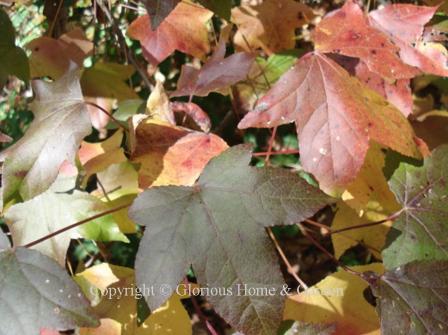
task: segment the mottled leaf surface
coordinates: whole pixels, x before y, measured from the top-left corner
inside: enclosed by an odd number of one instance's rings
[[[142,46],[144,56],[151,64],[156,65],[160,63],[176,50],[180,51],[199,58],[203,58],[210,51],[206,22],[212,17],[213,13],[206,9],[190,4],[181,2],[160,25],[156,30],[152,31],[150,20],[148,15],[141,16],[131,23],[128,29],[128,34],[131,38],[139,40]]]
[[[448,146],[444,145],[434,150],[431,156],[425,159],[423,167],[416,167],[410,164],[402,163],[390,179],[389,184],[398,201],[402,206],[401,214],[394,223],[393,229],[389,234],[389,239],[393,241],[383,252],[384,263],[388,269],[416,260],[448,259],[448,210],[447,206],[448,196]]]
[[[98,322],[90,309],[89,303],[83,296],[80,290],[63,269],[54,261],[36,251],[20,248],[0,252],[0,285],[1,289],[0,298],[0,335],[40,335],[39,328],[60,329],[65,330],[80,326],[97,326]]]
[[[422,37],[425,24],[429,22],[432,17],[437,10],[437,7],[431,7],[419,6],[408,4],[393,4],[371,12],[369,16],[373,26],[377,27],[389,35],[400,49],[399,53],[402,60],[406,63],[416,67],[424,72],[442,76],[448,76],[448,52],[445,47],[441,44],[429,42],[423,42]]]
[[[403,63],[398,54],[400,50],[386,34],[370,26],[368,20],[364,15],[362,10],[358,5],[351,1],[347,1],[342,8],[328,14],[317,26],[314,35],[315,49],[321,52],[328,53],[335,53],[347,56],[359,58],[366,63],[370,70],[380,75],[385,78],[396,79],[411,78],[418,74],[418,70],[408,65]]]
[[[7,202],[17,191],[25,201],[47,190],[56,178],[59,170],[65,160],[73,162],[78,147],[83,138],[91,132],[91,122],[83,99],[77,70],[72,70],[55,82],[35,81],[33,86],[35,95],[35,99],[32,105],[32,110],[34,114],[34,119],[24,136],[15,144],[1,154],[1,159],[4,160],[2,180],[3,192],[3,201]]]
[[[148,226],[136,258],[137,280],[139,285],[155,285],[157,294],[146,298],[150,308],[155,309],[168,299],[169,294],[159,294],[158,288],[164,284],[174,288],[181,281],[191,264],[200,284],[211,287],[229,287],[236,291],[238,285],[246,284],[252,287],[272,287],[278,289],[284,284],[273,247],[263,227],[296,223],[312,215],[330,201],[326,196],[289,171],[272,169],[257,169],[248,166],[252,152],[243,146],[235,146],[209,162],[195,186],[191,187],[168,186],[151,188],[140,194],[130,209],[130,216],[139,224]],[[279,325],[284,297],[279,295],[269,296],[244,296],[229,295],[207,297],[219,314],[232,325],[246,334],[273,334]]]
[[[426,334],[443,335],[447,333],[448,325],[448,278],[448,261],[431,261],[429,262],[413,262],[384,273],[375,283],[372,287],[374,293],[377,298],[377,308],[381,321],[381,334],[385,335],[408,334],[424,335]]]
[[[309,53],[300,59],[293,68],[288,71],[258,103],[256,108],[245,116],[238,126],[242,128],[255,127],[272,127],[293,122],[296,123],[302,164],[306,171],[313,173],[322,187],[343,186],[354,180],[362,165],[369,146],[369,141],[373,140],[408,156],[420,157],[412,128],[401,112],[375,92],[367,88],[357,79],[351,76],[340,66],[328,57],[319,53]]]

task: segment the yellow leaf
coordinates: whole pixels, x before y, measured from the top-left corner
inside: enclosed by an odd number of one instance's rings
[[[229,146],[219,137],[213,134],[204,133],[190,130],[180,127],[173,126],[165,122],[156,120],[146,119],[139,122],[137,126],[135,120],[131,121],[134,128],[134,133],[131,137],[132,158],[133,162],[141,164],[139,172],[139,187],[146,188],[151,186],[174,185],[183,185],[188,186],[193,185],[196,180],[209,160],[223,151]]]
[[[362,295],[368,284],[357,276],[341,270],[328,276],[316,285],[297,295],[292,296],[287,299],[284,312],[284,320],[295,320],[310,323],[317,323],[334,324],[336,328],[334,335],[361,335],[365,334],[374,335],[380,335],[380,328],[379,319],[374,307],[367,302]],[[368,265],[352,267],[352,269],[359,272],[370,271],[381,273],[385,272],[381,263],[378,263]]]

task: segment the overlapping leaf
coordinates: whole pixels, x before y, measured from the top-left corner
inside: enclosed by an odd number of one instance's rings
[[[284,313],[284,319],[291,319],[313,324],[333,325],[335,329],[331,334],[336,335],[361,334],[380,335],[380,326],[378,318],[374,308],[363,296],[363,292],[369,285],[360,278],[343,270],[337,272],[328,276],[317,284],[302,292],[300,294],[291,296],[287,301]],[[368,265],[352,267],[353,271],[370,271],[381,274],[384,271],[382,265],[378,263]]]
[[[421,157],[416,142],[418,142],[410,125],[400,112],[375,92],[362,85],[357,79],[352,77],[339,65],[324,55],[317,53],[310,53],[301,58],[293,68],[287,72],[259,102],[255,110],[250,112],[239,124],[239,128],[258,127],[273,127],[287,123],[296,122],[302,164],[306,171],[313,173],[322,187],[329,188],[346,185],[354,180],[362,165],[369,146],[369,141],[373,140],[408,156]]]
[[[448,197],[448,146],[445,145],[435,149],[430,157],[426,158],[423,167],[417,167],[404,163],[396,170],[389,182],[391,188],[402,207],[401,214],[395,222],[389,237],[391,244],[383,252],[384,263],[388,269],[416,260],[448,259],[448,210],[446,205]]]
[[[150,18],[151,26],[152,30],[156,30],[163,21],[171,12],[176,6],[180,0],[143,0],[143,2]]]
[[[77,326],[97,326],[98,322],[92,312],[88,303],[77,286],[60,266],[54,261],[36,251],[21,248],[5,250],[0,252],[0,284],[2,291],[0,298],[0,312],[2,316],[0,320],[0,334],[5,335],[15,334],[20,335],[39,335],[41,328],[59,329],[64,330],[73,328]],[[0,231],[1,239],[5,239]]]
[[[211,287],[227,287],[236,291],[239,284],[262,288],[276,288],[277,294],[273,296],[245,296],[229,295],[208,297],[214,307],[231,325],[247,334],[272,334],[278,328],[283,297],[278,294],[283,282],[273,248],[263,228],[269,226],[294,223],[305,219],[330,201],[326,196],[289,171],[278,169],[258,169],[249,167],[251,152],[246,147],[236,146],[210,161],[195,186],[189,187],[171,186],[151,188],[141,194],[130,208],[130,216],[138,223],[148,227],[139,249],[136,262],[138,285],[155,285],[156,296],[146,297],[150,308],[155,309],[170,297],[157,291],[161,285],[169,285],[173,290],[185,275],[191,264],[200,284]]]
[[[2,64],[0,68],[0,87],[2,87],[7,78],[8,75],[15,75],[26,82],[29,78],[29,66],[27,56],[23,50],[15,45],[15,33],[11,22],[8,16],[4,10],[0,8],[0,34],[1,38],[0,43],[0,64]]]
[[[432,17],[437,10],[437,7],[428,7],[409,4],[392,4],[383,8],[372,11],[369,16],[373,26],[377,27],[389,35],[400,49],[399,53],[402,60],[408,64],[414,66],[427,73],[431,73],[442,76],[448,76],[448,52],[445,47],[441,44],[423,41],[423,33],[425,24],[429,22]]]
[[[261,47],[266,53],[270,54],[281,51],[294,48],[295,44],[295,29],[302,26],[314,17],[311,9],[304,4],[291,0],[266,0],[255,6],[243,5],[232,10],[232,19],[238,28],[237,34],[235,35],[234,42],[237,46],[246,51],[251,52]]]
[[[181,2],[160,25],[156,30],[152,31],[150,20],[148,15],[142,16],[133,21],[129,27],[128,34],[131,38],[139,40],[141,44],[145,58],[151,63],[156,65],[161,62],[176,50],[201,58],[208,53],[210,48],[208,38],[206,22],[212,17],[213,13],[201,7],[186,3]]]
[[[381,320],[381,335],[393,335],[401,333],[422,335],[426,334],[443,335],[448,328],[448,281],[448,261],[432,261],[430,262],[413,262],[386,272],[380,277],[375,276],[371,286],[377,298],[377,310]]]
[[[358,58],[365,62],[371,71],[376,73],[385,78],[396,79],[411,78],[417,75],[419,71],[403,62],[398,55],[400,50],[386,34],[370,26],[368,19],[364,15],[360,7],[350,0],[344,4],[342,8],[328,14],[317,26],[314,35],[315,49],[321,52],[329,53],[330,52]]]
[[[64,161],[73,162],[78,147],[83,138],[91,132],[91,125],[88,113],[84,103],[79,82],[78,72],[73,69],[58,80],[52,83],[41,81],[34,82],[34,91],[36,96],[32,106],[33,113],[35,118],[24,136],[15,144],[2,153],[1,157],[4,161],[2,179],[3,202],[8,202],[17,192],[25,201],[47,190],[57,177],[60,168]]]

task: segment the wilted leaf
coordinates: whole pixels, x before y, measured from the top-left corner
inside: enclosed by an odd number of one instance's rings
[[[73,328],[77,326],[88,326],[93,327],[98,325],[97,320],[93,314],[88,303],[77,286],[57,263],[36,251],[22,248],[18,248],[0,252],[0,286],[2,290],[0,301],[0,312],[2,316],[0,320],[0,334],[5,335],[17,334],[30,335],[40,335],[40,328],[60,329],[64,330]]]
[[[70,64],[74,62],[78,67],[82,67],[84,59],[93,53],[93,43],[86,38],[84,31],[80,28],[76,28],[55,39],[45,36],[32,40],[26,47],[31,51],[30,62],[31,76],[32,78],[49,76],[56,80],[64,75],[70,68]]]
[[[210,161],[195,186],[189,187],[171,186],[151,188],[140,194],[130,209],[130,216],[139,224],[148,226],[136,258],[137,280],[138,285],[154,285],[155,295],[146,297],[150,308],[155,309],[168,299],[159,289],[162,284],[176,288],[191,264],[200,285],[211,287],[231,288],[236,294],[239,284],[254,288],[275,289],[277,294],[271,296],[247,296],[228,295],[207,297],[218,313],[233,326],[248,335],[273,334],[279,325],[284,297],[279,294],[283,281],[273,247],[263,228],[269,226],[296,223],[312,215],[330,201],[326,196],[289,171],[268,168],[259,170],[248,166],[252,154],[246,147],[236,146]]]
[[[9,226],[12,236],[14,244],[21,246],[47,235],[76,222],[107,210],[107,206],[95,197],[86,193],[76,191],[72,194],[56,193],[48,191],[28,201],[14,205],[5,213],[5,220]],[[76,238],[81,237],[80,233],[87,238],[106,241],[113,240],[127,241],[127,239],[120,231],[110,216],[99,218],[84,225],[77,229],[73,229],[58,235],[33,247],[33,248],[54,259],[64,266],[67,251],[71,238]]]
[[[185,124],[188,124],[189,117],[203,132],[209,132],[211,128],[211,121],[207,113],[200,107],[196,103],[180,102],[173,102],[169,105],[174,113],[184,113],[186,117]]]
[[[78,147],[83,138],[91,132],[91,124],[87,110],[84,103],[79,82],[78,71],[72,70],[63,77],[52,83],[41,81],[34,81],[35,99],[32,106],[34,119],[24,136],[15,144],[3,152],[0,159],[4,160],[2,180],[3,192],[3,202],[7,202],[18,192],[24,200],[29,199],[47,190],[57,177],[60,168],[64,161],[73,162]]]
[[[24,81],[29,80],[29,66],[27,56],[23,50],[15,45],[15,32],[7,13],[0,7],[0,63],[1,64],[0,71],[0,89],[6,80],[8,75],[14,75]]]
[[[437,7],[432,7],[418,6],[410,4],[392,4],[373,11],[369,14],[372,24],[380,29],[389,35],[400,49],[399,53],[402,60],[408,64],[414,66],[427,73],[431,73],[442,76],[448,76],[448,52],[442,44],[427,42],[422,41],[424,26],[432,17],[437,10]]]
[[[442,335],[447,334],[448,324],[448,280],[448,261],[432,261],[430,262],[413,262],[386,272],[380,277],[373,281],[372,288],[377,298],[377,308],[381,321],[381,335],[412,334],[423,335],[427,334]]]
[[[290,319],[315,324],[334,324],[335,330],[331,335],[359,335],[363,334],[376,335],[380,335],[379,324],[378,317],[373,306],[364,298],[363,293],[368,286],[368,284],[360,278],[343,270],[339,271],[328,276],[322,281],[297,295],[292,296],[287,300],[284,313],[284,319]],[[352,267],[354,271],[371,271],[379,273],[383,273],[383,266],[379,263],[374,263],[369,265]]]
[[[324,53],[335,53],[347,56],[359,58],[365,63],[371,71],[376,73],[385,78],[398,79],[411,78],[419,74],[418,70],[408,65],[404,64],[398,55],[399,49],[386,34],[370,26],[368,20],[359,6],[350,0],[348,0],[342,8],[327,15],[317,26],[314,35],[315,49]]]
[[[172,97],[183,96],[206,96],[212,92],[218,92],[246,78],[252,64],[255,59],[254,55],[243,52],[233,54],[226,58],[225,57],[227,38],[224,33],[216,50],[207,62],[198,70],[191,66],[187,65],[183,65],[181,75],[177,84],[177,90],[171,94]]]
[[[153,119],[161,120],[168,123],[172,125],[176,125],[175,117],[171,108],[169,98],[164,89],[163,82],[157,81],[156,85],[148,98],[146,106],[146,113]]]
[[[160,25],[155,31],[152,31],[149,17],[146,15],[138,18],[132,22],[128,29],[128,34],[131,38],[139,40],[142,46],[144,56],[151,64],[156,65],[161,62],[176,50],[201,58],[208,53],[210,48],[208,38],[206,22],[212,17],[213,13],[198,6],[181,2]]]
[[[180,0],[142,0],[143,4],[144,4],[150,18],[151,26],[152,30],[155,30],[171,12],[176,6]]]
[[[140,122],[135,130],[135,139],[130,143],[133,149],[131,158],[133,162],[141,164],[139,171],[139,187],[146,188],[150,186],[171,185],[192,185],[196,180],[203,169],[209,160],[220,153],[228,147],[222,139],[216,135],[192,131],[179,127],[175,127],[164,122],[147,119]]]
[[[354,180],[362,165],[369,146],[369,140],[373,140],[405,155],[416,157],[421,157],[415,142],[416,138],[409,123],[399,111],[375,92],[362,85],[356,78],[352,77],[334,61],[319,53],[310,53],[301,58],[293,68],[287,72],[259,102],[255,110],[246,115],[240,123],[238,128],[259,127],[274,127],[286,123],[296,122],[302,164],[305,170],[314,174],[323,188],[343,186]]]
[[[252,53],[255,49],[261,48],[269,55],[273,53],[288,49],[294,48],[296,42],[295,37],[295,29],[299,28],[312,19],[314,15],[311,9],[304,4],[291,0],[265,0],[261,4],[254,6],[245,5],[232,9],[232,15],[233,23],[237,24],[238,30],[234,38],[234,43],[240,48]]]
[[[391,189],[402,206],[401,214],[395,222],[389,236],[391,243],[383,252],[383,257],[386,268],[392,268],[416,260],[448,259],[448,209],[446,205],[448,197],[448,146],[444,145],[433,151],[431,156],[425,159],[423,167],[417,167],[404,163],[396,170],[389,182]]]

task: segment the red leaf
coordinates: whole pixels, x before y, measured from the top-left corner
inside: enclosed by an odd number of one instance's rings
[[[326,53],[330,52],[358,58],[365,62],[369,69],[385,78],[396,79],[412,78],[420,72],[416,69],[403,63],[398,54],[400,50],[390,39],[387,35],[370,26],[360,7],[351,1],[347,1],[342,8],[333,12],[328,15],[318,24],[314,33],[315,48],[319,51]]]
[[[416,138],[410,125],[401,113],[376,93],[362,85],[359,80],[349,75],[342,67],[322,54],[310,53],[301,58],[293,68],[285,74],[259,102],[255,110],[247,114],[239,124],[239,128],[258,127],[272,127],[292,122],[296,122],[302,164],[304,169],[314,174],[323,187],[344,186],[355,178],[363,163],[369,144],[369,140],[373,140],[405,155],[417,157],[421,155],[415,142]]]
[[[394,4],[374,11],[370,13],[370,18],[371,24],[380,29],[391,36],[396,45],[400,48],[400,56],[405,63],[417,67],[424,72],[442,76],[448,76],[448,54],[446,49],[440,44],[423,42],[422,37],[424,29],[424,25],[429,21],[436,11],[438,7],[432,7],[418,6],[407,4]]]
[[[131,23],[128,29],[128,34],[131,38],[139,40],[142,46],[144,56],[151,64],[156,65],[161,62],[176,50],[180,51],[199,58],[203,58],[210,50],[208,38],[208,32],[205,23],[212,17],[213,13],[203,8],[186,3],[180,3],[160,25],[155,31],[151,30],[150,20],[148,15],[141,16]]]
[[[171,94],[172,97],[189,95],[190,96],[207,96],[209,93],[219,91],[244,79],[245,79],[256,56],[243,52],[235,53],[225,59],[227,35],[229,31],[227,28],[222,35],[217,49],[207,62],[198,70],[193,67],[188,65],[184,65],[178,83],[176,91]]]
[[[209,117],[205,111],[201,109],[198,105],[194,103],[176,102],[171,102],[170,106],[173,112],[177,113],[182,112],[188,116],[199,126],[201,130],[205,132],[209,132],[211,127],[211,122]]]

